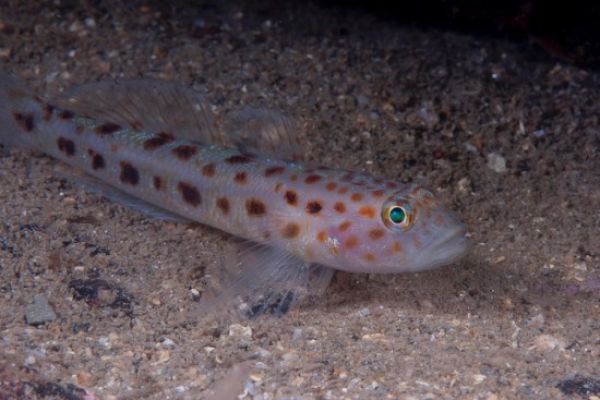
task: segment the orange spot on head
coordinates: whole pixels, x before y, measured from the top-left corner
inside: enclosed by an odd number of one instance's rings
[[[300,232],[300,228],[298,224],[294,223],[289,223],[283,228],[282,233],[283,237],[290,239],[297,237]]]
[[[382,197],[385,193],[385,191],[383,190],[376,190],[372,192],[373,197],[378,198]]]
[[[337,193],[340,194],[344,194],[348,192],[348,188],[346,187],[340,187],[340,188]]]
[[[420,240],[415,236],[413,236],[413,239],[412,239],[414,247],[417,249],[420,249],[422,246],[422,244]]]
[[[339,201],[334,204],[334,209],[339,213],[343,213],[346,211],[346,207],[344,203]]]
[[[359,208],[359,213],[362,217],[369,218],[374,218],[376,214],[376,212],[374,208],[369,206],[363,206]]]
[[[336,189],[337,188],[337,184],[334,182],[329,182],[328,184],[327,182],[326,188],[328,191],[332,191]]]
[[[394,242],[392,246],[392,252],[397,253],[402,252],[403,248],[401,243],[399,242]]]
[[[347,249],[351,249],[356,247],[358,244],[358,238],[354,235],[349,236],[344,243],[344,245]]]
[[[355,202],[358,202],[362,200],[364,196],[360,193],[353,193],[351,196],[351,200]]]
[[[385,234],[384,230],[377,228],[376,228],[369,231],[369,237],[373,240],[378,240],[382,238]]]
[[[327,239],[327,235],[325,231],[319,231],[317,235],[317,240],[322,243],[325,243]]]
[[[374,254],[370,252],[368,252],[363,255],[363,259],[368,262],[371,262],[375,261],[376,258]]]
[[[343,221],[339,226],[339,230],[343,232],[344,231],[345,231],[351,226],[351,222],[349,221]]]

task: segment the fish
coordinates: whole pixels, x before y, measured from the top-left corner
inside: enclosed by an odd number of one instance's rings
[[[54,99],[47,100],[35,95],[16,76],[0,73],[0,144],[43,152],[85,173],[116,191],[139,201],[140,209],[200,223],[228,233],[240,241],[234,256],[223,258],[224,283],[206,300],[207,310],[244,296],[252,299],[262,311],[284,312],[305,294],[324,291],[336,270],[354,273],[397,273],[422,271],[454,263],[467,253],[470,245],[465,224],[432,192],[421,185],[306,162],[305,139],[297,121],[277,111],[247,107],[227,113],[217,113],[198,91],[181,84],[151,79],[94,82],[77,86]]]

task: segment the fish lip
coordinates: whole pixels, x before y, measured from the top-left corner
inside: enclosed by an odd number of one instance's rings
[[[425,270],[435,268],[453,263],[464,256],[468,252],[472,245],[471,241],[466,235],[467,231],[466,226],[459,224],[454,229],[450,230],[440,239],[432,244],[423,254],[420,261],[420,267],[416,270]]]

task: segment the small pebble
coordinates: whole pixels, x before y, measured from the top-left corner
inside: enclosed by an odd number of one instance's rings
[[[48,302],[45,296],[39,294],[34,296],[32,303],[27,306],[25,315],[27,324],[30,325],[40,325],[45,323],[54,321],[58,317]]]
[[[487,166],[494,171],[498,173],[504,173],[506,170],[506,162],[505,158],[500,155],[496,153],[491,153],[487,155]]]
[[[292,337],[292,341],[294,342],[300,340],[301,336],[302,338],[303,330],[300,328],[295,328],[293,331]]]

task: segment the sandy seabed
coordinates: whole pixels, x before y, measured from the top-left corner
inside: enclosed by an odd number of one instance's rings
[[[262,2],[160,3],[5,1],[0,10],[0,69],[20,75],[40,93],[53,95],[76,83],[124,77],[150,77],[177,81],[200,90],[220,110],[247,104],[281,110],[304,124],[311,162],[425,183],[466,221],[475,246],[464,260],[432,272],[387,276],[338,273],[324,295],[279,318],[268,316],[231,322],[184,319],[228,240],[223,234],[203,227],[149,219],[65,179],[60,163],[42,154],[11,149],[0,155],[0,399],[160,399],[231,398],[243,392],[242,399],[426,399],[599,398],[600,382],[600,73],[553,60],[527,43],[407,27],[355,9]],[[49,315],[46,323],[34,324],[24,318],[36,301]]]

